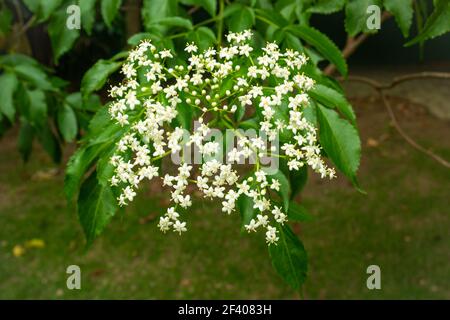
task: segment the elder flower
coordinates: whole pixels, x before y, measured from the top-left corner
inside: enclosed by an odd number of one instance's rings
[[[314,85],[314,81],[303,73],[302,69],[307,61],[305,54],[292,50],[283,51],[274,43],[267,43],[259,56],[250,44],[252,32],[248,30],[238,33],[227,34],[228,45],[219,49],[209,48],[201,53],[194,43],[188,43],[185,49],[189,56],[186,65],[174,64],[174,54],[168,49],[159,50],[148,40],[141,42],[130,54],[122,69],[125,79],[122,84],[111,88],[110,95],[113,100],[109,107],[109,115],[125,132],[118,141],[110,160],[114,172],[109,182],[119,193],[117,200],[120,206],[126,206],[135,198],[137,191],[144,180],[160,179],[163,186],[170,188],[171,205],[160,219],[158,226],[163,233],[171,230],[180,234],[187,231],[186,222],[180,220],[193,204],[188,185],[194,185],[205,198],[218,199],[224,213],[229,214],[235,213],[239,200],[247,198],[254,210],[254,215],[244,227],[249,232],[265,229],[266,243],[275,245],[279,239],[277,227],[287,222],[287,210],[273,199],[276,193],[283,191],[283,181],[274,178],[261,163],[262,156],[273,156],[285,159],[289,171],[295,171],[307,165],[323,178],[335,178],[335,170],[327,166],[321,156],[321,148],[317,136],[317,128],[305,116],[304,112],[310,105],[308,92]],[[161,172],[160,160],[165,157],[184,152],[184,147],[195,146],[201,155],[201,163],[195,164],[187,163],[183,157],[173,175]],[[229,161],[223,164],[215,158],[222,150],[222,143],[208,137],[218,124],[236,132],[237,145],[226,151],[223,158]],[[239,132],[236,124],[246,114],[258,114],[257,123],[259,131],[256,136],[246,137]],[[187,125],[181,120],[187,107],[199,125],[195,127],[185,136]],[[240,162],[252,159],[256,160],[251,171],[241,175],[236,168]],[[275,141],[281,132],[289,139],[281,141],[279,149],[269,144]],[[284,112],[287,116],[279,117],[280,112]]]

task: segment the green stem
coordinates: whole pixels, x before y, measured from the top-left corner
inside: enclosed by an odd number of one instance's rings
[[[224,4],[224,0],[220,0],[219,3],[219,18],[218,25],[217,36],[218,46],[220,47],[222,43],[223,25],[223,20]]]

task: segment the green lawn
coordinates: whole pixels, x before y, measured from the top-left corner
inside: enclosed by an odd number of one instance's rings
[[[199,200],[187,216],[189,231],[181,236],[173,233],[164,235],[156,227],[156,215],[162,212],[167,194],[153,186],[149,187],[127,211],[114,219],[105,232],[87,252],[84,248],[84,239],[74,209],[67,207],[62,189],[63,173],[53,176],[44,173],[53,166],[38,147],[28,165],[23,165],[15,148],[15,133],[10,133],[0,141],[0,299],[32,298],[45,299],[85,298],[168,299],[188,298],[223,299],[296,299],[299,295],[287,287],[272,269],[262,235],[239,234],[239,215],[224,216],[214,203]],[[331,183],[312,178],[301,200],[315,218],[297,228],[309,254],[309,276],[303,292],[307,299],[450,298],[450,226],[449,209],[450,171],[409,147],[386,123],[386,116],[375,101],[372,105],[361,107],[359,111],[364,155],[359,178],[368,195],[357,193],[342,177]],[[424,115],[410,121],[404,120],[405,126],[420,142],[432,147],[444,157],[450,160],[449,124]],[[82,272],[82,290],[66,290],[66,267],[72,264],[80,265]],[[382,290],[369,291],[366,287],[366,267],[371,264],[379,265],[382,273]],[[45,248],[28,249],[20,258],[13,255],[13,248],[33,238],[45,240]],[[366,147],[368,137],[377,139],[382,136],[379,147]]]

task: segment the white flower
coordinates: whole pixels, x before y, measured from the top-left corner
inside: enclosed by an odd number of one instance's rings
[[[193,52],[197,52],[198,47],[193,43],[191,43],[187,45],[185,49],[185,51],[189,53]]]
[[[253,49],[250,41],[252,34],[250,30],[230,34],[226,36],[229,45],[216,50],[211,47],[201,53],[194,43],[188,43],[184,50],[189,54],[187,63],[179,64],[173,59],[175,55],[168,49],[159,50],[149,41],[143,41],[131,51],[121,70],[125,77],[124,83],[110,88],[111,102],[107,108],[112,120],[122,126],[125,133],[117,140],[115,153],[111,157],[110,162],[114,171],[109,182],[121,193],[117,199],[120,206],[128,205],[136,196],[136,192],[144,179],[152,179],[167,167],[160,167],[160,159],[180,153],[183,157],[182,163],[176,163],[175,174],[162,173],[161,184],[168,187],[171,204],[157,226],[164,232],[172,229],[180,234],[186,231],[186,222],[179,221],[180,213],[191,207],[193,201],[190,184],[195,185],[203,197],[219,200],[222,212],[229,214],[235,211],[238,198],[242,196],[250,197],[258,214],[244,227],[249,231],[256,231],[261,225],[265,229],[267,243],[272,244],[278,241],[276,225],[286,223],[288,216],[270,198],[272,191],[280,191],[283,187],[280,180],[267,175],[264,159],[272,157],[284,158],[290,171],[298,170],[306,165],[323,178],[333,178],[336,174],[335,170],[327,166],[322,157],[317,128],[304,117],[303,111],[310,106],[308,91],[314,87],[314,81],[303,73],[302,68],[307,61],[305,54],[292,50],[281,50],[276,43],[267,43],[262,51]],[[227,128],[248,121],[252,117],[257,130],[254,135],[235,131],[234,145],[222,154],[222,143],[215,137],[215,130],[219,125]],[[186,111],[192,111],[194,128],[188,133],[181,124]],[[184,157],[190,155],[189,146],[200,153],[201,164],[185,161]],[[236,169],[237,164],[249,163],[254,174],[249,175]],[[290,140],[278,143],[277,136],[280,131]]]
[[[186,224],[186,222],[181,222],[177,220],[173,225],[173,227],[174,231],[179,233],[181,236],[181,233],[187,231]]]
[[[250,223],[246,225],[245,224],[245,228],[246,228],[248,232],[252,231],[256,232],[256,228],[260,226],[259,225],[254,219],[251,219]]]
[[[170,209],[169,207],[166,213],[166,217],[172,220],[178,220],[179,215],[180,214],[176,212],[174,207],[170,207]]]
[[[280,182],[276,179],[272,179],[272,184],[271,182],[270,188],[276,191],[279,191],[280,189]]]
[[[160,217],[160,222],[159,220],[158,226],[163,233],[164,231],[164,233],[170,229],[170,227],[173,223],[170,221],[168,217]]]
[[[268,226],[267,228],[266,237],[266,241],[268,244],[272,244],[276,243],[279,239],[279,238],[277,235],[278,232],[275,227]]]

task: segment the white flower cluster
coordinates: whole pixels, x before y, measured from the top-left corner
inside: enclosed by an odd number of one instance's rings
[[[166,174],[160,177],[164,185],[172,188],[171,197],[173,204],[160,219],[158,226],[164,232],[171,230],[180,233],[186,231],[186,222],[181,221],[178,211],[188,209],[192,204],[191,196],[187,192],[188,183],[194,183],[206,198],[220,198],[223,212],[230,214],[235,211],[238,198],[246,196],[250,198],[257,213],[245,227],[250,232],[262,227],[266,232],[266,240],[270,244],[278,241],[276,224],[284,224],[287,220],[287,214],[281,206],[274,205],[271,197],[282,188],[279,181],[271,177],[261,166],[259,160],[263,155],[272,155],[285,159],[290,170],[298,170],[306,164],[322,176],[331,178],[335,176],[334,169],[327,167],[320,155],[321,149],[317,139],[317,129],[303,116],[303,110],[309,106],[308,90],[313,87],[314,81],[302,73],[301,69],[307,60],[303,54],[292,50],[281,51],[275,43],[268,43],[257,57],[250,43],[252,32],[231,33],[226,37],[230,45],[218,49],[210,48],[201,53],[193,42],[184,49],[190,56],[187,63],[174,66],[170,49],[158,51],[150,41],[144,41],[132,51],[122,69],[125,79],[122,85],[111,88],[110,95],[114,99],[109,108],[110,116],[128,131],[119,141],[111,162],[115,169],[111,184],[122,190],[118,199],[119,205],[127,205],[135,196],[139,183],[145,179],[150,180],[160,175],[158,161],[166,156],[181,151],[185,144],[195,145],[204,157],[216,154],[222,146],[218,142],[208,141],[207,137],[213,127],[237,129],[235,113],[247,114],[246,109],[255,110],[259,116],[260,135],[252,138],[238,135],[238,148],[231,149],[226,155],[229,164],[224,164],[214,159],[204,160],[195,176],[193,166],[186,163],[181,164],[176,175]],[[192,131],[188,139],[183,139],[183,127],[174,125],[181,108],[189,107],[201,125]],[[233,168],[232,163],[255,157],[256,161],[252,174],[242,178]],[[275,147],[268,147],[262,135],[272,142],[283,132],[293,138],[281,145],[282,154],[274,155]],[[277,115],[284,105],[287,114],[284,118]]]

